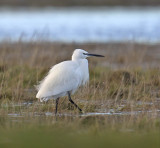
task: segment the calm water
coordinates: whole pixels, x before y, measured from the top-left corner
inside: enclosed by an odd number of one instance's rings
[[[38,39],[55,41],[74,42],[92,42],[96,41],[98,42],[121,41],[132,40],[140,42],[156,42],[160,41],[160,8],[124,8],[116,7],[114,8],[56,8],[34,9],[12,9],[0,8],[0,40],[8,39],[8,38],[14,41],[21,39],[26,40],[34,40]]]

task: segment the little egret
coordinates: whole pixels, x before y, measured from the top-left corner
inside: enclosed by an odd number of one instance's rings
[[[84,50],[80,49],[75,49],[72,56],[72,60],[68,61],[65,61],[55,65],[51,68],[48,74],[40,83],[37,87],[38,92],[36,96],[36,98],[40,99],[41,102],[46,101],[47,101],[50,99],[55,99],[56,101],[56,105],[55,114],[56,116],[57,112],[59,98],[64,96],[68,95],[69,100],[75,107],[79,109],[79,111],[82,111],[78,106],[71,98],[71,94],[72,94],[77,90],[79,86],[85,85],[86,83],[89,79],[88,60],[85,58],[93,56],[99,57],[103,57],[105,56],[95,54],[91,54]]]

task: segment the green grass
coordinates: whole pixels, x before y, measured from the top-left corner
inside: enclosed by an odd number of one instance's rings
[[[153,147],[155,148],[159,148],[159,133],[155,132],[147,133],[122,133],[118,132],[104,131],[97,135],[97,134],[90,132],[79,133],[71,131],[67,131],[60,129],[60,131],[57,130],[53,128],[51,129],[46,128],[48,129],[42,127],[41,129],[30,129],[26,131],[27,130],[14,130],[7,133],[7,136],[2,137],[4,138],[0,138],[4,142],[0,143],[0,147],[6,148],[11,147],[15,148],[20,147],[26,148],[31,147],[35,148],[44,147],[48,148],[53,147],[75,147],[79,148],[83,147],[88,148],[94,148],[99,147],[104,148],[108,147],[113,148],[117,147],[122,148],[136,148],[134,147],[140,148],[144,147],[149,148]],[[2,133],[5,135],[6,133]]]
[[[104,118],[97,117],[77,118],[76,119],[72,118],[58,118],[58,122],[53,118],[49,118],[45,119],[44,117],[40,118],[36,119],[32,119],[32,123],[25,121],[18,122],[14,121],[5,121],[6,125],[1,124],[0,129],[0,147],[6,148],[13,147],[13,148],[22,147],[26,148],[31,147],[35,148],[42,147],[47,147],[45,148],[54,147],[84,147],[88,148],[101,147],[111,147],[134,148],[135,146],[138,148],[144,148],[142,147],[148,148],[152,147],[157,148],[159,147],[159,131],[151,128],[134,126],[129,126],[128,128],[124,127],[121,123],[114,125],[114,127],[109,123],[102,124]]]

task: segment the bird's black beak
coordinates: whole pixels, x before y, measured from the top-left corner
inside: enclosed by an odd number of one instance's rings
[[[101,57],[105,57],[106,56],[95,54],[83,53],[84,55],[91,56]]]

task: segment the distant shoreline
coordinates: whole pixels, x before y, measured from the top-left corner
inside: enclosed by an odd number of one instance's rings
[[[160,1],[158,0],[153,0],[149,1],[143,0],[136,0],[132,1],[128,0],[95,0],[79,0],[81,1],[73,0],[60,0],[62,1],[57,0],[51,1],[53,0],[38,1],[40,0],[13,0],[1,0],[0,3],[0,7],[8,6],[11,7],[19,6],[28,7],[42,7],[59,6],[157,6],[159,5],[160,7]]]

